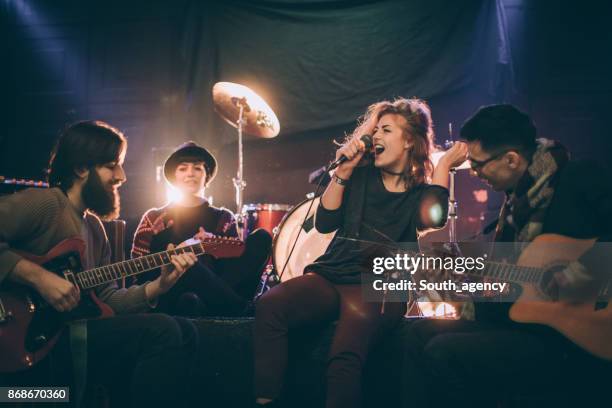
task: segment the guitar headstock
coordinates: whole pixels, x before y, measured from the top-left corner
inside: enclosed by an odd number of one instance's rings
[[[237,238],[229,237],[212,237],[208,238],[205,238],[198,243],[203,247],[205,253],[213,256],[216,258],[228,258],[239,257],[244,253],[245,247],[244,242]]]

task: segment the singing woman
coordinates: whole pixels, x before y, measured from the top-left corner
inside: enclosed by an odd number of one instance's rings
[[[443,156],[434,171],[430,158],[434,136],[430,107],[421,99],[400,99],[393,101],[383,101],[370,106],[358,127],[336,153],[336,159],[344,155],[348,160],[338,166],[322,197],[315,216],[315,228],[322,233],[338,230],[326,252],[304,270],[304,274],[275,287],[264,295],[256,305],[255,336],[255,388],[256,404],[271,408],[278,406],[288,357],[288,332],[296,327],[337,320],[337,324],[329,353],[326,374],[327,387],[326,404],[328,408],[361,406],[362,372],[369,351],[380,338],[399,321],[405,312],[405,303],[386,303],[383,313],[380,302],[365,302],[362,297],[361,279],[363,242],[416,242],[418,234],[429,229],[442,227],[445,222],[448,203],[448,172],[466,160],[467,149],[464,143],[457,143]],[[361,138],[365,133],[373,136],[373,158],[365,161],[366,147]]]

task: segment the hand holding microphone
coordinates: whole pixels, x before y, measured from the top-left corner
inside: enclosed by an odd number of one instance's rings
[[[364,154],[370,151],[372,147],[372,136],[365,134],[358,138],[353,138],[338,149],[336,153],[336,160],[330,164],[328,170],[336,169],[336,175],[347,180],[351,175],[354,169],[362,158],[363,158]]]

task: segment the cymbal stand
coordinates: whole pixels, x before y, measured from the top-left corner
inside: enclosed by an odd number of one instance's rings
[[[449,200],[448,219],[449,243],[457,243],[456,229],[457,213],[458,203],[456,199],[455,192],[455,183],[456,169],[452,167],[449,172]],[[444,142],[446,150],[450,149],[454,145],[452,123],[449,123],[449,139]]]
[[[453,243],[457,242],[456,232],[457,210],[458,204],[455,195],[455,181],[456,169],[452,168],[449,173],[450,177],[449,190],[449,209],[448,213],[449,235],[449,242]]]
[[[246,186],[246,182],[243,176],[243,130],[245,123],[244,112],[249,112],[250,108],[244,97],[242,98],[232,98],[232,102],[239,108],[239,116],[237,121],[238,141],[238,164],[237,177],[232,179],[236,192],[236,204],[237,208],[236,215],[238,234],[240,238],[245,239],[245,218],[243,212],[243,193]]]

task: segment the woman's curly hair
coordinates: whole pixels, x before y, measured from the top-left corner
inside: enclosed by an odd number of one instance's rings
[[[430,181],[433,170],[433,166],[430,156],[434,148],[433,140],[434,134],[430,108],[426,102],[417,98],[399,98],[393,101],[383,101],[370,105],[366,112],[360,120],[358,126],[350,137],[363,134],[373,119],[377,123],[384,114],[396,114],[402,116],[406,121],[408,125],[404,130],[404,136],[412,145],[408,152],[409,164],[406,168],[403,177],[408,189]]]

